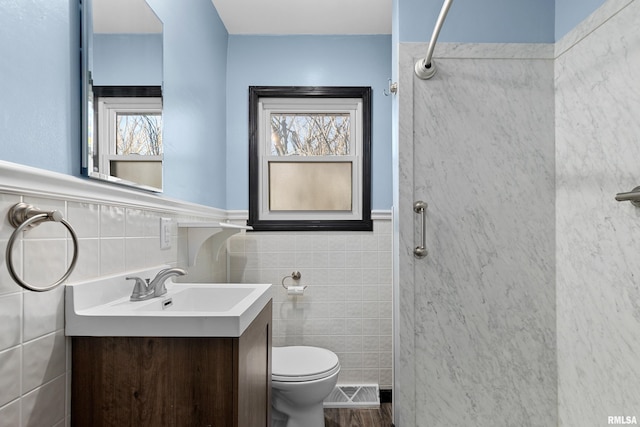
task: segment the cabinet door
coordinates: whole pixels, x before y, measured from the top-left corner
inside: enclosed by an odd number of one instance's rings
[[[231,391],[234,380],[234,338],[156,338],[134,337],[74,337],[72,345],[72,408],[71,425],[80,427],[123,426],[220,426],[231,427],[234,401]]]
[[[235,394],[237,413],[235,417],[235,425],[239,427],[258,427],[271,426],[271,331],[272,305],[271,300],[236,343],[236,349],[238,357],[236,368],[238,381]]]
[[[167,368],[175,372],[172,376],[173,412],[176,426],[205,426],[233,427],[232,416],[234,409],[233,395],[230,391],[233,383],[234,358],[233,351],[233,338],[181,338],[173,341],[175,353],[172,358],[176,364]]]

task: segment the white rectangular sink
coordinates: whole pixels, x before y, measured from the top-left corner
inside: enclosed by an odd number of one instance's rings
[[[125,280],[127,276],[153,277],[160,268],[156,268],[66,285],[65,293],[65,335],[70,336],[88,336],[219,337],[239,337],[270,300],[270,284],[234,284],[174,283],[167,281],[167,294],[144,301],[129,302],[134,282]]]
[[[180,313],[189,312],[213,312],[217,313],[230,311],[244,300],[248,296],[255,291],[255,287],[243,285],[224,285],[174,285],[172,288],[173,292],[159,298],[155,298],[151,303],[135,306],[135,310],[148,312],[157,311],[164,311]]]

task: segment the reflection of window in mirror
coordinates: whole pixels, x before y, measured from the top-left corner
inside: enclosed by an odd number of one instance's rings
[[[82,19],[81,24],[82,33],[83,97],[83,156],[82,171],[90,177],[155,192],[162,192],[162,152],[152,147],[156,142],[159,149],[160,135],[151,138],[149,143],[132,144],[141,146],[151,144],[149,149],[123,148],[131,139],[121,138],[121,150],[116,143],[117,134],[115,120],[108,128],[99,114],[99,102],[115,97],[136,98],[162,97],[163,70],[163,25],[146,0],[81,0]],[[150,115],[145,104],[139,112],[134,110],[120,112],[120,122],[135,123],[140,127],[149,125],[149,129],[155,129],[156,123],[148,120],[162,117],[159,113]],[[155,110],[160,111],[161,103],[156,103]],[[104,103],[100,114],[105,114]],[[158,120],[157,129],[162,129]]]
[[[162,162],[163,158],[162,139],[162,99],[157,97],[97,97],[96,102],[97,107],[98,141],[99,152],[95,153],[100,167],[100,171],[113,179],[136,183],[158,189],[162,189]]]
[[[250,91],[250,205],[249,222],[255,230],[371,230],[370,211],[370,111],[370,87],[322,87],[318,88],[252,87]]]

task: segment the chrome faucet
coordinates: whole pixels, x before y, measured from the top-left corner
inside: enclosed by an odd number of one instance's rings
[[[165,284],[166,280],[171,277],[186,275],[187,273],[183,268],[167,268],[158,272],[152,280],[148,279],[143,280],[139,277],[126,277],[127,280],[135,280],[134,288],[130,300],[133,301],[143,301],[166,294],[167,290]]]
[[[162,270],[158,272],[155,278],[149,283],[149,287],[153,292],[153,296],[156,297],[166,294],[167,290],[165,285],[165,281],[170,277],[187,275],[187,273],[184,269],[180,268],[168,268]]]

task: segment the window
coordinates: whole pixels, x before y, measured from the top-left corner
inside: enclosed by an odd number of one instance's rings
[[[250,87],[249,131],[250,135],[249,186],[249,224],[256,230],[372,230],[371,213],[371,89],[367,87]]]
[[[162,189],[162,164],[163,158],[162,135],[162,98],[150,96],[141,97],[117,96],[96,96],[98,131],[96,149],[93,153],[93,164],[105,178],[112,181],[126,183],[130,182],[151,190],[158,191]]]

